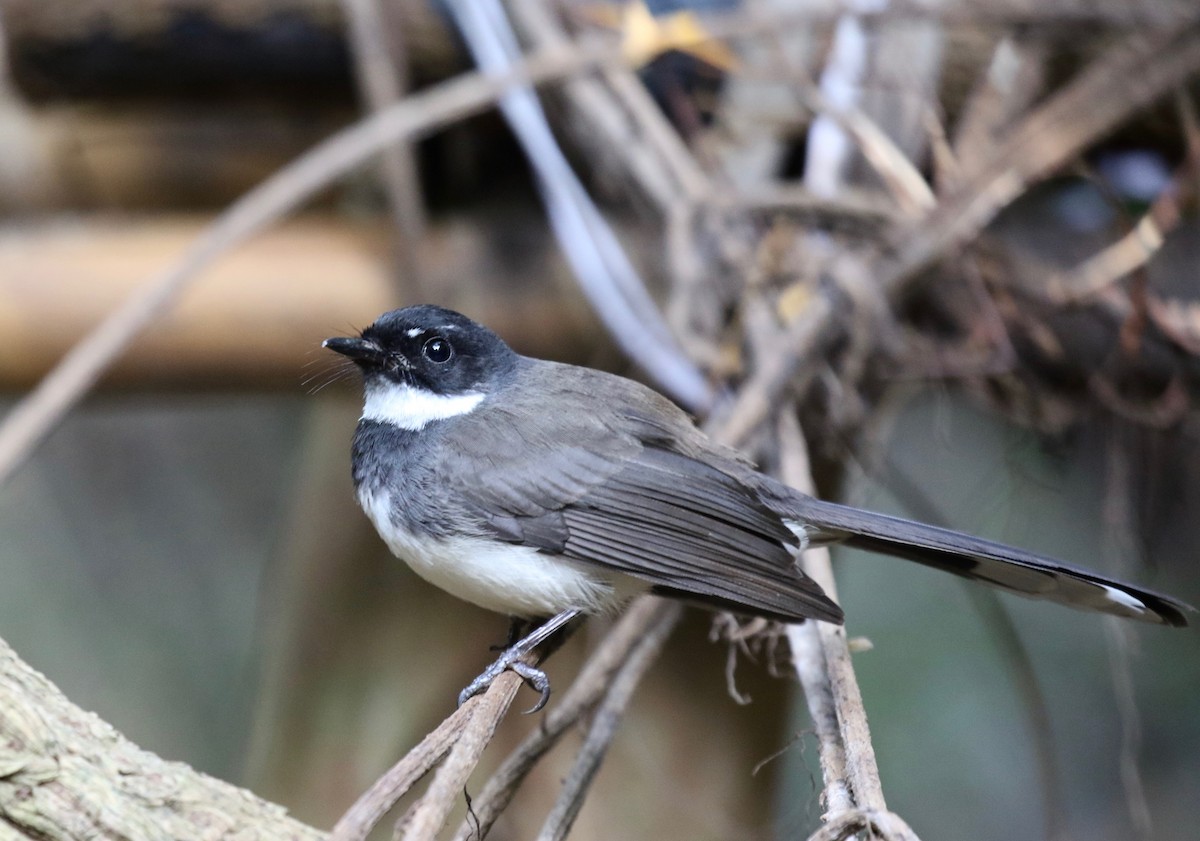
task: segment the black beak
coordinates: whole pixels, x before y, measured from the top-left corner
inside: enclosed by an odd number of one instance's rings
[[[322,343],[323,347],[334,351],[360,364],[381,364],[384,360],[385,354],[375,343],[361,338],[343,337],[328,338]]]

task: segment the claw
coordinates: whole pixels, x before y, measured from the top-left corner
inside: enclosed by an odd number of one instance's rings
[[[511,665],[512,670],[522,677],[528,686],[541,694],[534,706],[523,713],[527,715],[536,713],[546,706],[551,694],[550,682],[545,672],[522,661],[516,661]]]
[[[548,701],[551,693],[549,680],[544,671],[521,660],[522,656],[532,651],[570,623],[581,612],[576,609],[568,609],[560,612],[514,644],[510,644],[489,667],[462,690],[458,697],[458,705],[462,706],[466,701],[488,689],[498,676],[509,670],[514,671],[532,688],[540,693],[539,701],[525,714],[532,714],[542,709]],[[519,627],[515,620],[510,629],[510,638],[515,637]]]
[[[487,690],[498,676],[510,670],[519,675],[531,688],[540,693],[539,701],[525,714],[532,714],[542,709],[548,701],[551,693],[549,678],[544,671],[520,660],[525,651],[518,646],[513,646],[503,652],[497,660],[465,687],[458,696],[458,705],[462,706],[467,700]]]

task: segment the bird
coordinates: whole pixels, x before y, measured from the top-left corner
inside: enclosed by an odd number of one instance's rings
[[[579,616],[615,613],[634,596],[647,592],[741,615],[791,622],[811,620],[842,624],[844,613],[798,565],[799,553],[809,547],[839,543],[915,562],[1027,597],[1166,626],[1185,627],[1191,606],[1169,596],[1060,561],[967,534],[821,500],[790,487],[759,471],[743,455],[712,440],[674,403],[645,385],[612,373],[520,355],[488,328],[453,310],[424,303],[387,312],[356,336],[328,338],[322,346],[351,360],[362,373],[364,402],[352,443],[351,472],[357,500],[389,549],[423,579],[472,604],[536,624],[461,692],[460,705],[511,668],[541,694],[532,712],[544,706],[551,692],[546,674],[521,658]]]

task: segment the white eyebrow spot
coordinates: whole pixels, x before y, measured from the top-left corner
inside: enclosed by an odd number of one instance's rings
[[[425,328],[412,328],[406,331],[406,335],[411,338],[414,338],[426,332]]]
[[[475,409],[483,400],[485,395],[478,392],[469,392],[457,395],[441,395],[416,387],[389,383],[368,388],[361,419],[387,423],[406,430],[417,431],[434,421],[447,419],[467,414]]]
[[[1139,612],[1145,612],[1147,609],[1144,603],[1133,596],[1127,593],[1110,586],[1102,584],[1108,598],[1112,602],[1123,605]]]

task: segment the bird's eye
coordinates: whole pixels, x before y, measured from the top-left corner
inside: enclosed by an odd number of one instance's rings
[[[432,362],[437,364],[441,364],[450,360],[453,355],[453,349],[450,343],[445,339],[441,337],[434,337],[427,340],[422,347],[422,352],[423,356]]]

